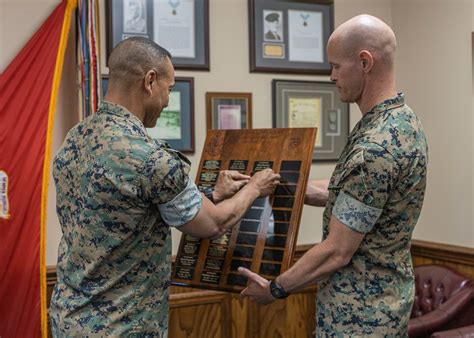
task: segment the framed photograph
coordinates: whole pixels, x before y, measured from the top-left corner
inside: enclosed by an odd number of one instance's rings
[[[290,0],[286,1],[276,0],[249,0],[249,14],[250,72],[290,73],[311,74],[330,74],[330,67],[327,57],[326,48],[329,37],[334,28],[334,5],[332,0]]]
[[[190,77],[175,77],[175,86],[170,94],[168,107],[163,110],[154,128],[147,128],[148,134],[153,138],[163,140],[170,144],[171,147],[184,153],[194,153],[194,79]],[[103,96],[105,96],[108,82],[108,75],[102,75],[102,90]]]
[[[330,82],[272,80],[272,89],[273,127],[280,128],[318,127],[313,153],[313,161],[333,161],[338,159],[343,149],[346,144],[349,132],[349,105],[340,101],[338,92],[335,84]]]
[[[252,93],[236,93],[214,92],[207,92],[206,97],[207,129],[252,129]]]
[[[209,17],[208,0],[108,0],[106,4],[107,36],[107,59],[114,46],[124,39],[134,36],[142,36],[151,39],[171,52],[173,64],[176,69],[197,70],[209,70]]]

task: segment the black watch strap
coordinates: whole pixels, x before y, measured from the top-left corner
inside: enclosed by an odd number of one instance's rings
[[[277,283],[275,279],[272,279],[270,283],[270,291],[273,297],[277,299],[283,299],[289,296],[290,293],[287,293],[281,285]]]
[[[212,187],[208,187],[203,190],[204,195],[213,203],[214,203],[213,194],[213,189]]]

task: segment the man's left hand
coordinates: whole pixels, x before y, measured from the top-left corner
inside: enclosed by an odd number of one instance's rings
[[[222,170],[219,174],[216,184],[214,187],[213,196],[214,202],[217,203],[223,200],[231,197],[240,190],[243,186],[249,182],[250,176],[242,174],[240,172],[232,170]]]
[[[269,281],[257,274],[243,267],[238,267],[238,273],[246,277],[247,277],[249,282],[247,287],[240,293],[240,298],[250,297],[254,301],[260,304],[265,305],[275,301],[275,298],[271,295],[270,290],[270,281]]]

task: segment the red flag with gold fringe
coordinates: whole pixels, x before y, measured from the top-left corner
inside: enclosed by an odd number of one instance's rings
[[[0,268],[0,337],[47,337],[45,242],[46,207],[53,122],[71,16],[76,4],[73,0],[63,0],[0,76]]]

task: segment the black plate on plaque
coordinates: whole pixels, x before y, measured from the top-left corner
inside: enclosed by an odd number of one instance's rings
[[[287,208],[291,209],[293,207],[294,203],[294,197],[284,196],[276,196],[274,199],[273,203],[273,207],[282,208]]]
[[[227,280],[227,284],[231,285],[242,286],[246,286],[247,282],[247,278],[241,275],[237,274],[230,273],[228,276]]]
[[[233,255],[234,257],[251,258],[253,257],[254,251],[254,247],[240,246],[236,246],[234,250]]]
[[[239,231],[248,232],[259,232],[260,230],[260,223],[259,221],[247,220],[243,220],[240,224]]]
[[[282,161],[281,164],[280,168],[280,172],[285,171],[295,171],[299,172],[301,167],[301,161]]]
[[[227,250],[227,247],[223,246],[215,245],[210,245],[208,249],[207,256],[224,258],[226,254]]]
[[[279,275],[281,270],[281,264],[265,263],[262,262],[260,266],[260,274],[275,276]]]
[[[291,211],[281,210],[273,210],[273,216],[275,221],[278,221],[289,222],[291,218]]]
[[[205,160],[203,164],[202,169],[209,170],[219,170],[221,167],[221,161],[219,160]]]
[[[254,164],[253,168],[253,172],[260,171],[269,168],[273,168],[273,161],[255,161]]]
[[[277,261],[281,261],[283,260],[284,252],[285,251],[281,250],[265,248],[262,255],[262,259],[264,260]]]
[[[275,194],[275,195],[292,196],[294,196],[296,191],[297,187],[296,185],[279,185],[276,187]]]
[[[248,160],[230,160],[229,166],[229,170],[234,170],[242,172],[246,171],[248,164]]]
[[[221,276],[221,272],[207,271],[203,271],[201,275],[201,282],[209,283],[214,284],[219,284]]]
[[[176,267],[176,274],[175,272],[176,277],[183,279],[189,280],[193,280],[194,270],[193,268],[183,267]]]
[[[265,246],[277,247],[281,247],[284,248],[286,243],[287,237],[285,236],[275,236],[271,235],[267,237],[265,242]]]
[[[299,173],[289,172],[280,172],[281,179],[280,180],[281,183],[291,183],[296,184],[298,181],[299,177]]]
[[[258,235],[256,234],[242,233],[238,233],[237,239],[237,243],[240,244],[252,245],[256,245]]]

